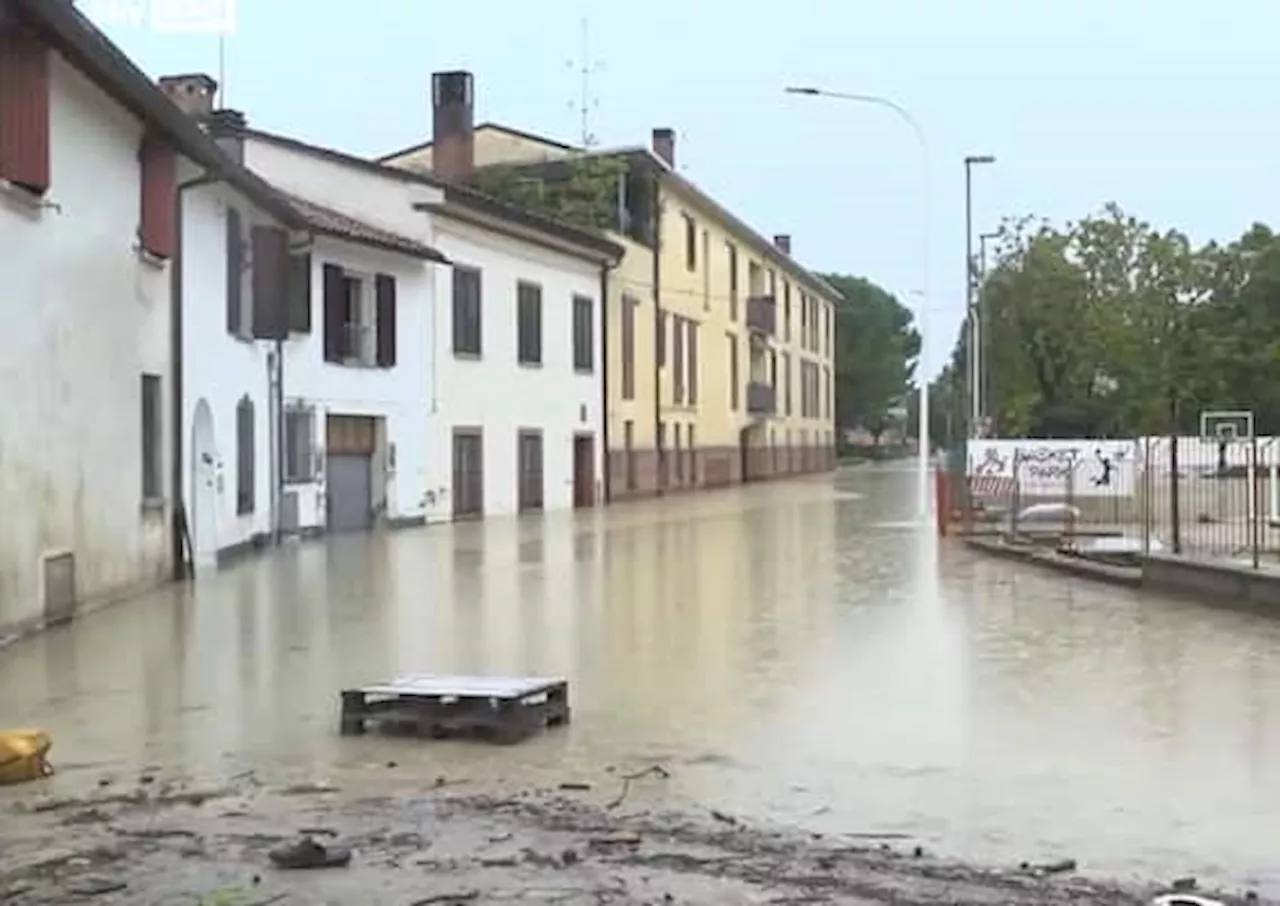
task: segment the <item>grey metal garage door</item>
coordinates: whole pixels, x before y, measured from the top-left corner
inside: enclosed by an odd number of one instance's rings
[[[327,475],[328,531],[333,532],[345,532],[365,530],[372,525],[371,464],[369,456],[349,454],[332,454],[327,457]]]

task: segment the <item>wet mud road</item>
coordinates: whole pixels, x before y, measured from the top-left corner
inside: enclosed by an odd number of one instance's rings
[[[10,906],[71,903],[230,906],[361,904],[397,906],[476,903],[643,904],[949,904],[1147,904],[1155,890],[1118,886],[1076,876],[1069,866],[1012,866],[1005,870],[981,869],[937,859],[909,840],[881,841],[754,825],[716,811],[663,812],[631,805],[621,793],[606,799],[590,790],[494,795],[453,791],[445,781],[427,795],[398,792],[353,796],[326,784],[308,784],[270,789],[244,778],[231,787],[201,788],[154,782],[121,792],[105,787],[93,796],[73,799],[30,798],[11,807],[0,847],[0,903]],[[283,870],[272,866],[268,853],[304,834],[325,845],[350,847],[353,857],[347,866],[310,870]]]

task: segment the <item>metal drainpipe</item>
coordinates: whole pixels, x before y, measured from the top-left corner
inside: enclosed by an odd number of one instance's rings
[[[171,292],[170,304],[171,408],[170,419],[172,427],[171,444],[172,453],[171,466],[171,547],[174,582],[194,578],[194,550],[189,560],[185,555],[185,539],[190,534],[186,516],[184,485],[184,431],[183,284],[183,193],[189,189],[218,182],[217,178],[206,173],[200,176],[178,184],[174,196],[175,255],[170,262]]]
[[[652,272],[654,307],[654,390],[653,399],[655,408],[653,425],[655,452],[657,459],[657,485],[655,490],[658,495],[665,494],[665,456],[663,447],[659,446],[661,419],[661,355],[657,343],[666,341],[661,332],[661,306],[660,289],[662,244],[661,235],[662,216],[661,205],[661,174],[655,174],[653,180],[652,204],[653,208],[653,259]]]
[[[607,308],[608,302],[608,275],[618,262],[606,263],[601,264],[600,275],[600,318],[601,354],[600,358],[601,380],[601,388],[602,472],[603,503],[609,503],[612,498],[611,475],[611,456],[609,438],[610,411],[608,353],[609,353]]]

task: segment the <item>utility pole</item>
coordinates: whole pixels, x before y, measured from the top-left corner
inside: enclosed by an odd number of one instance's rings
[[[968,436],[972,439],[981,435],[982,408],[981,395],[981,331],[975,300],[975,264],[973,252],[972,207],[972,166],[995,163],[993,155],[971,155],[964,158],[965,172],[965,217],[966,231],[965,294],[968,332],[967,355],[969,391]]]

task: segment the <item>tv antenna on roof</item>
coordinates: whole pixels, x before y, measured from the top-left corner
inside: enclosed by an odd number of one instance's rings
[[[580,142],[585,151],[597,143],[596,137],[591,133],[589,124],[591,113],[600,106],[598,100],[592,93],[592,77],[603,69],[603,63],[591,57],[589,22],[588,18],[584,16],[581,21],[581,56],[579,60],[569,60],[566,66],[576,71],[580,80],[579,98],[568,105],[579,114],[581,123]]]

